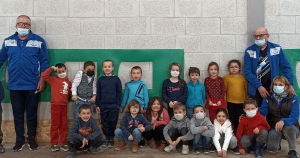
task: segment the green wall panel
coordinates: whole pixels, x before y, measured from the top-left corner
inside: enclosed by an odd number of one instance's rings
[[[298,82],[296,76],[296,66],[298,61],[300,61],[300,49],[286,49],[284,50],[289,61],[291,65],[293,73],[294,80],[293,81],[293,86],[297,94],[297,96],[300,96],[300,90],[298,84]]]

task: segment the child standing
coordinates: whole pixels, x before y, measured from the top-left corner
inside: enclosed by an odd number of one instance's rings
[[[80,106],[79,111],[79,118],[74,120],[74,122],[70,130],[70,137],[68,141],[68,143],[70,150],[66,158],[73,158],[77,155],[77,151],[88,150],[89,153],[102,153],[103,151],[100,147],[103,142],[103,135],[102,135],[99,127],[95,120],[91,116],[92,114],[90,105],[86,104],[84,104]]]
[[[199,147],[203,145],[204,154],[208,154],[210,152],[209,149],[212,139],[212,138],[215,134],[215,130],[214,126],[211,122],[209,118],[206,117],[205,109],[204,107],[200,105],[196,105],[194,108],[194,117],[191,119],[190,123],[191,133],[194,134],[193,145],[193,151],[195,155],[200,154],[200,150]]]
[[[206,96],[207,100],[206,103],[206,107],[209,111],[209,114],[211,122],[213,122],[216,117],[216,113],[217,109],[222,108],[226,108],[225,99],[224,101],[225,92],[225,88],[224,81],[222,77],[218,76],[219,72],[219,67],[217,63],[215,62],[211,62],[208,66],[209,77],[205,78],[204,84],[205,86],[206,92]]]
[[[106,142],[104,143],[103,143],[102,147],[113,147],[114,145],[114,132],[116,128],[117,123],[119,114],[119,109],[121,104],[122,94],[122,87],[121,82],[118,76],[113,75],[112,72],[114,69],[114,65],[112,61],[110,60],[105,60],[102,64],[102,69],[104,73],[104,75],[100,77],[97,84],[96,109],[97,113],[100,113],[101,119],[101,123],[103,128],[103,132],[106,138]]]
[[[182,103],[178,102],[173,106],[174,114],[174,116],[165,127],[163,131],[165,140],[170,144],[169,146],[165,147],[164,151],[168,152],[173,151],[171,150],[176,149],[176,147],[181,140],[183,143],[182,150],[182,154],[188,154],[189,152],[189,140],[191,140],[193,139],[193,135],[190,131],[190,121],[186,115],[186,107]]]
[[[128,103],[133,99],[137,100],[140,103],[141,107],[141,113],[144,113],[144,110],[146,110],[148,105],[149,100],[148,93],[148,89],[146,83],[145,83],[141,80],[142,76],[142,70],[140,66],[133,66],[131,70],[131,75],[132,81],[126,83],[125,86],[125,90],[124,95],[121,106],[121,112],[123,112],[123,110]]]
[[[187,85],[188,89],[188,94],[186,106],[187,106],[187,116],[190,120],[191,119],[193,118],[194,108],[197,104],[198,105],[204,106],[205,98],[205,88],[203,84],[198,81],[198,80],[200,76],[200,70],[196,67],[190,67],[189,69],[189,73],[190,81]]]
[[[262,158],[262,154],[261,150],[266,142],[268,137],[268,131],[270,127],[265,117],[258,112],[257,113],[258,109],[257,102],[253,99],[249,98],[245,100],[243,107],[246,114],[246,116],[242,116],[236,133],[237,139],[239,143],[239,149],[240,153],[244,155],[245,153],[244,147],[245,148],[246,148],[254,146],[254,150],[256,158]]]
[[[134,153],[138,151],[138,143],[141,141],[142,137],[142,132],[148,131],[151,129],[151,125],[149,121],[145,118],[143,114],[141,114],[141,108],[140,104],[137,100],[133,99],[128,105],[126,108],[126,112],[123,117],[120,124],[120,127],[115,130],[115,134],[119,142],[118,146],[114,149],[117,150],[121,150],[125,148],[127,143],[128,144],[132,144],[132,152],[134,152]]]
[[[94,62],[90,61],[86,61],[85,63],[84,61],[84,67],[82,71],[79,71],[77,72],[72,84],[72,100],[75,102],[74,107],[74,119],[78,118],[78,111],[80,106],[84,104],[87,104],[91,106],[95,102],[96,94],[95,66]]]
[[[234,60],[229,61],[228,66],[229,73],[225,77],[224,75],[224,80],[226,91],[226,95],[227,107],[229,114],[229,120],[232,122],[234,131],[236,131],[238,126],[239,121],[239,117],[243,114],[243,102],[246,100],[247,96],[247,89],[248,83],[245,77],[240,73],[241,69],[241,65],[239,61],[234,59]]]
[[[150,142],[150,148],[155,149],[156,147],[155,139],[161,142],[160,151],[163,151],[166,146],[167,141],[166,143],[163,133],[163,130],[164,128],[170,120],[170,118],[168,112],[163,107],[163,102],[161,98],[157,97],[154,97],[150,99],[150,100],[148,108],[144,114],[146,118],[150,123],[151,121],[152,129],[149,131],[143,132],[142,134],[145,139]]]
[[[50,84],[51,88],[51,126],[50,135],[51,151],[56,151],[60,150],[67,151],[69,150],[67,143],[66,145],[67,127],[67,106],[69,98],[71,95],[71,83],[68,78],[67,75],[67,69],[65,65],[61,63],[59,63],[54,66],[45,70],[42,74],[43,79]],[[51,77],[50,75],[52,71],[54,71],[56,75],[56,77]],[[60,138],[60,148],[58,145],[58,141]]]
[[[215,136],[213,137],[213,141],[218,153],[218,156],[225,158],[227,157],[227,150],[229,146],[231,152],[235,154],[240,154],[238,149],[237,146],[237,140],[234,134],[233,135],[233,131],[231,123],[228,119],[228,113],[226,109],[222,108],[221,108],[217,110],[216,114],[216,118],[214,121],[215,132]]]
[[[2,108],[1,103],[3,100],[5,96],[3,86],[1,80],[0,83],[0,153],[4,153],[5,151],[5,149],[3,145],[2,146],[3,134],[1,127],[2,123]]]
[[[187,97],[188,93],[188,91],[186,83],[183,79],[181,79],[179,75],[181,74],[182,70],[180,64],[176,62],[175,62],[171,64],[169,68],[169,73],[170,73],[172,77],[163,81],[162,90],[162,97],[164,102],[167,103],[168,107],[168,112],[171,119],[174,115],[173,107],[177,102],[181,102],[183,105],[186,104]]]

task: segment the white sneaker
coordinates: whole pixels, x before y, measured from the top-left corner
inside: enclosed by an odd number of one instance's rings
[[[187,145],[183,145],[182,148],[182,154],[184,155],[189,154],[189,146]]]
[[[167,146],[163,149],[167,152],[169,152],[175,149],[177,147],[175,146],[169,145]]]

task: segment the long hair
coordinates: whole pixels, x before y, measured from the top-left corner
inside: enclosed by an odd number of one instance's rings
[[[126,108],[126,113],[132,114],[130,112],[130,110],[131,106],[138,107],[139,111],[138,113],[141,113],[141,108],[140,104],[137,100],[133,99],[129,102],[129,103]]]
[[[284,84],[287,89],[285,91],[289,94],[293,93],[292,92],[292,86],[289,82],[286,77],[282,76],[278,76],[274,78],[272,84],[271,82],[270,90],[271,94],[273,91],[274,82],[277,81],[278,81]]]
[[[182,69],[179,63],[175,62],[171,63],[171,64],[169,68],[169,74],[171,72],[172,66],[178,66],[179,68],[179,77],[178,75],[179,88],[182,88],[184,86],[183,81],[180,77],[181,73],[182,73]]]
[[[161,116],[163,109],[163,102],[161,98],[157,96],[153,97],[152,97],[149,102],[148,107],[148,108],[145,113],[145,116],[148,121],[151,122],[152,118],[152,112],[151,114],[152,110],[152,107],[155,101],[158,101],[160,106],[160,110],[158,111],[158,115],[157,120],[163,119],[161,117]]]

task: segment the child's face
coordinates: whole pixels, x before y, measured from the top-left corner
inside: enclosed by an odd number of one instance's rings
[[[183,109],[176,109],[175,111],[174,109],[174,114],[181,114],[186,115],[186,111],[183,111]]]
[[[57,76],[58,75],[61,74],[66,72],[66,71],[65,67],[60,67],[62,68],[57,68],[57,71],[55,72]]]
[[[209,75],[212,77],[217,77],[218,75],[218,70],[216,65],[213,65],[209,67]]]
[[[198,107],[194,109],[194,114],[201,112],[205,114],[205,110],[203,108],[199,107]]]
[[[176,75],[176,77],[180,75],[180,70],[179,66],[173,65],[170,71],[172,77],[173,75],[175,77]]]
[[[198,73],[191,73],[189,77],[190,77],[190,80],[194,82],[198,81],[198,80],[200,76]]]
[[[138,114],[139,110],[139,105],[134,105],[136,106],[131,106],[130,108],[130,112],[133,116],[134,115]]]
[[[137,81],[141,79],[142,75],[142,74],[140,69],[132,69],[131,74],[132,79],[135,81]]]
[[[91,116],[91,112],[90,109],[82,109],[80,113],[79,112],[79,116],[84,122],[88,122]]]
[[[107,61],[103,63],[102,67],[103,73],[104,71],[105,75],[111,75],[113,70],[114,70],[114,68],[112,62],[108,61]]]
[[[216,117],[217,120],[221,125],[224,124],[227,119],[227,117],[225,113],[223,112],[219,112]]]
[[[253,104],[246,104],[244,109],[244,113],[245,112],[253,110],[257,110],[256,111],[258,110],[256,106]]]
[[[158,100],[155,100],[151,107],[152,111],[157,112],[161,109],[161,106]]]
[[[230,74],[235,75],[240,73],[240,68],[238,64],[236,63],[231,63],[229,66],[229,70]]]
[[[86,73],[88,72],[86,71],[95,71],[95,67],[91,65],[90,65],[88,66],[84,69],[85,74]]]

